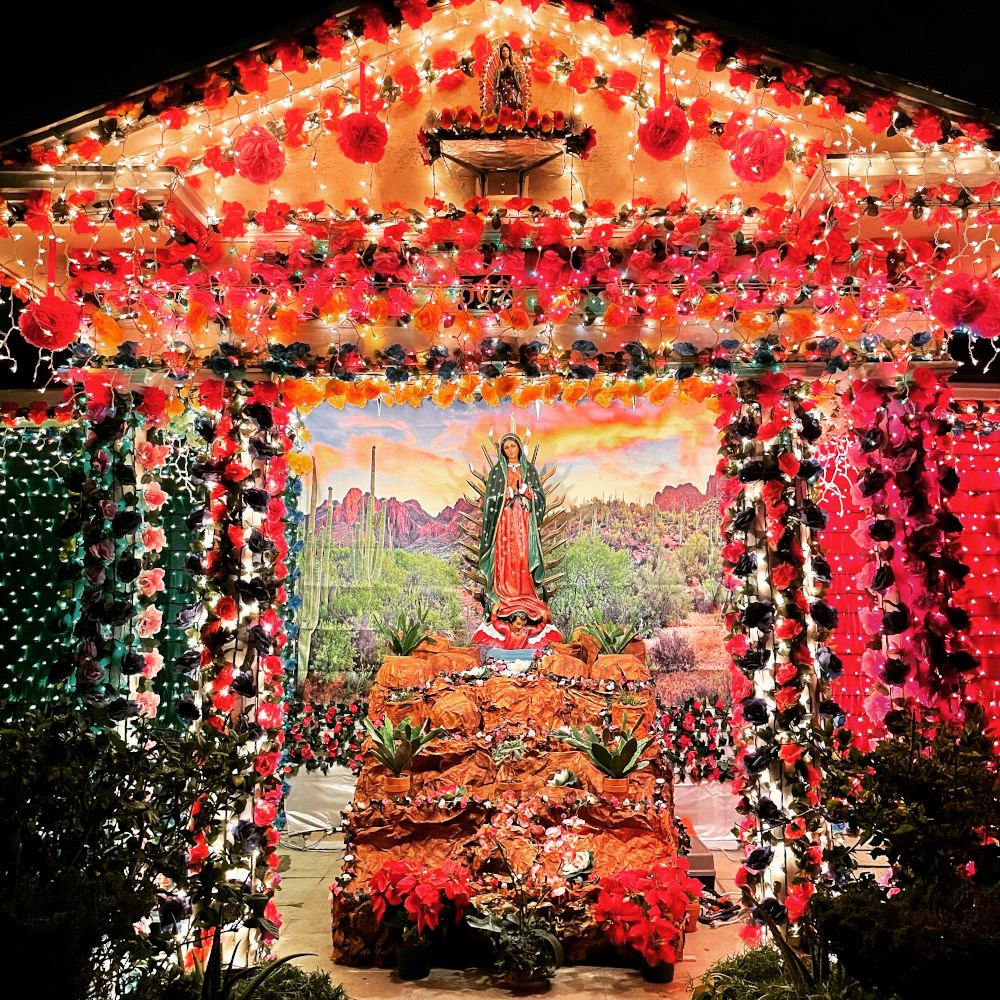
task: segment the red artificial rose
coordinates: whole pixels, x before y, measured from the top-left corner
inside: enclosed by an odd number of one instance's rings
[[[801,746],[786,743],[781,745],[779,752],[779,756],[782,762],[788,765],[794,765],[802,756],[803,751]]]
[[[788,145],[788,141],[781,129],[752,129],[742,134],[737,141],[730,155],[730,161],[733,171],[740,180],[751,183],[763,183],[773,178],[781,169],[785,161],[785,155]]]
[[[894,111],[898,100],[894,97],[881,97],[873,101],[866,114],[866,123],[869,129],[875,134],[884,133],[892,124]]]
[[[929,108],[920,108],[912,116],[914,126],[911,133],[914,139],[928,145],[936,143],[942,140],[943,134],[941,119],[938,112]]]
[[[55,295],[46,295],[41,299],[30,303],[21,313],[18,326],[24,339],[33,346],[52,351],[62,350],[75,340],[80,326],[81,318],[79,307]]]
[[[800,467],[800,463],[793,453],[783,453],[779,456],[778,463],[780,468],[790,479],[796,476]]]
[[[363,164],[379,162],[383,157],[388,139],[387,127],[373,114],[357,112],[346,116],[340,121],[340,130],[337,141],[343,155],[354,162]]]
[[[233,145],[234,160],[236,173],[255,184],[269,184],[281,176],[285,167],[285,155],[276,139],[263,128],[253,127],[237,139]]]
[[[781,563],[774,568],[771,573],[771,583],[774,588],[778,590],[785,590],[791,584],[797,573],[797,569],[788,563]]]
[[[690,127],[686,116],[681,108],[674,104],[649,109],[637,132],[640,149],[658,161],[665,161],[673,158],[683,150],[689,139]]]

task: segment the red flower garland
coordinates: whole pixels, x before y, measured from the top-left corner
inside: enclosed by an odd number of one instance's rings
[[[655,107],[649,110],[637,131],[640,148],[648,155],[659,161],[671,160],[684,150],[690,135],[690,126],[683,109],[676,105]]]

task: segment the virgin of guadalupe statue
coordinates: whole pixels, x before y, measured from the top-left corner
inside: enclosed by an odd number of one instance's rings
[[[538,649],[562,638],[552,619],[545,596],[556,591],[551,563],[546,568],[540,529],[546,520],[548,502],[543,482],[533,461],[529,460],[520,437],[512,432],[503,437],[497,450],[498,458],[485,476],[479,476],[484,488],[479,489],[482,518],[475,558],[467,559],[477,568],[467,574],[479,587],[479,596],[484,609],[484,620],[473,636],[474,642],[501,649]]]
[[[504,108],[523,111],[527,107],[529,84],[521,58],[504,39],[493,42],[489,53],[485,58],[481,77],[483,114],[498,113]]]

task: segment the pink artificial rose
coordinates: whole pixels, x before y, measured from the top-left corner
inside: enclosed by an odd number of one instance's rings
[[[153,606],[147,606],[143,611],[138,620],[136,630],[140,638],[148,638],[159,632],[162,626],[162,622],[163,614],[161,610]]]
[[[165,585],[164,578],[165,572],[163,568],[157,568],[149,570],[144,570],[139,574],[138,581],[138,588],[141,595],[148,598],[153,597],[156,593],[165,591]]]
[[[143,500],[148,507],[159,508],[165,503],[168,498],[167,494],[162,490],[158,482],[150,482],[143,488]]]
[[[160,696],[154,692],[150,691],[142,691],[135,694],[135,699],[138,705],[138,713],[140,717],[153,719],[156,716],[157,708],[160,702]]]
[[[139,463],[144,469],[149,470],[162,464],[165,460],[170,451],[170,447],[163,445],[155,445],[147,441],[143,441],[137,448],[136,453]]]
[[[160,527],[149,526],[147,525],[140,536],[142,544],[146,549],[157,552],[162,551],[166,544],[166,538],[164,530]]]
[[[159,650],[155,649],[143,653],[145,665],[142,671],[142,676],[148,679],[154,679],[162,668],[164,662],[163,657]]]

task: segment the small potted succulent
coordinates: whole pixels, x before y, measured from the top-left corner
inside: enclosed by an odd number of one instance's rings
[[[514,766],[516,762],[523,760],[528,747],[523,740],[512,738],[507,738],[498,743],[492,750],[492,757],[497,769],[497,782],[501,791],[520,791],[523,783],[518,777]]]
[[[396,950],[398,974],[402,980],[420,980],[430,974],[430,947],[432,935],[438,930],[444,915],[450,912],[456,927],[460,922],[471,895],[470,874],[467,869],[448,859],[439,868],[429,868],[418,862],[410,860],[391,860],[373,873],[369,886],[374,916],[380,923],[384,921],[402,930],[402,939]]]
[[[646,710],[652,700],[649,694],[636,691],[618,690],[611,699],[610,712],[612,718],[618,716],[624,719],[623,726],[633,722],[646,723]]]
[[[605,727],[599,732],[588,724],[582,732],[576,727],[556,730],[551,733],[552,737],[563,740],[575,749],[584,753],[595,767],[604,775],[602,789],[605,795],[622,795],[627,793],[629,775],[650,765],[648,760],[640,759],[654,737],[636,738],[635,733],[642,723],[642,718],[630,729],[625,729],[625,720],[623,712],[621,732],[616,736],[611,727]]]
[[[643,979],[656,983],[672,982],[675,963],[683,947],[683,931],[690,906],[701,897],[702,883],[689,875],[687,859],[677,859],[676,863],[654,865],[651,870],[633,869],[601,878],[598,899],[594,914],[595,921],[607,927],[611,942],[620,947],[632,947],[640,952]]]
[[[419,727],[413,727],[410,717],[395,725],[387,717],[378,729],[367,718],[363,721],[373,743],[371,754],[393,774],[386,782],[386,791],[393,795],[406,794],[410,787],[410,776],[403,772],[417,754],[432,740],[446,735],[445,730],[438,728],[431,729],[428,719]]]

